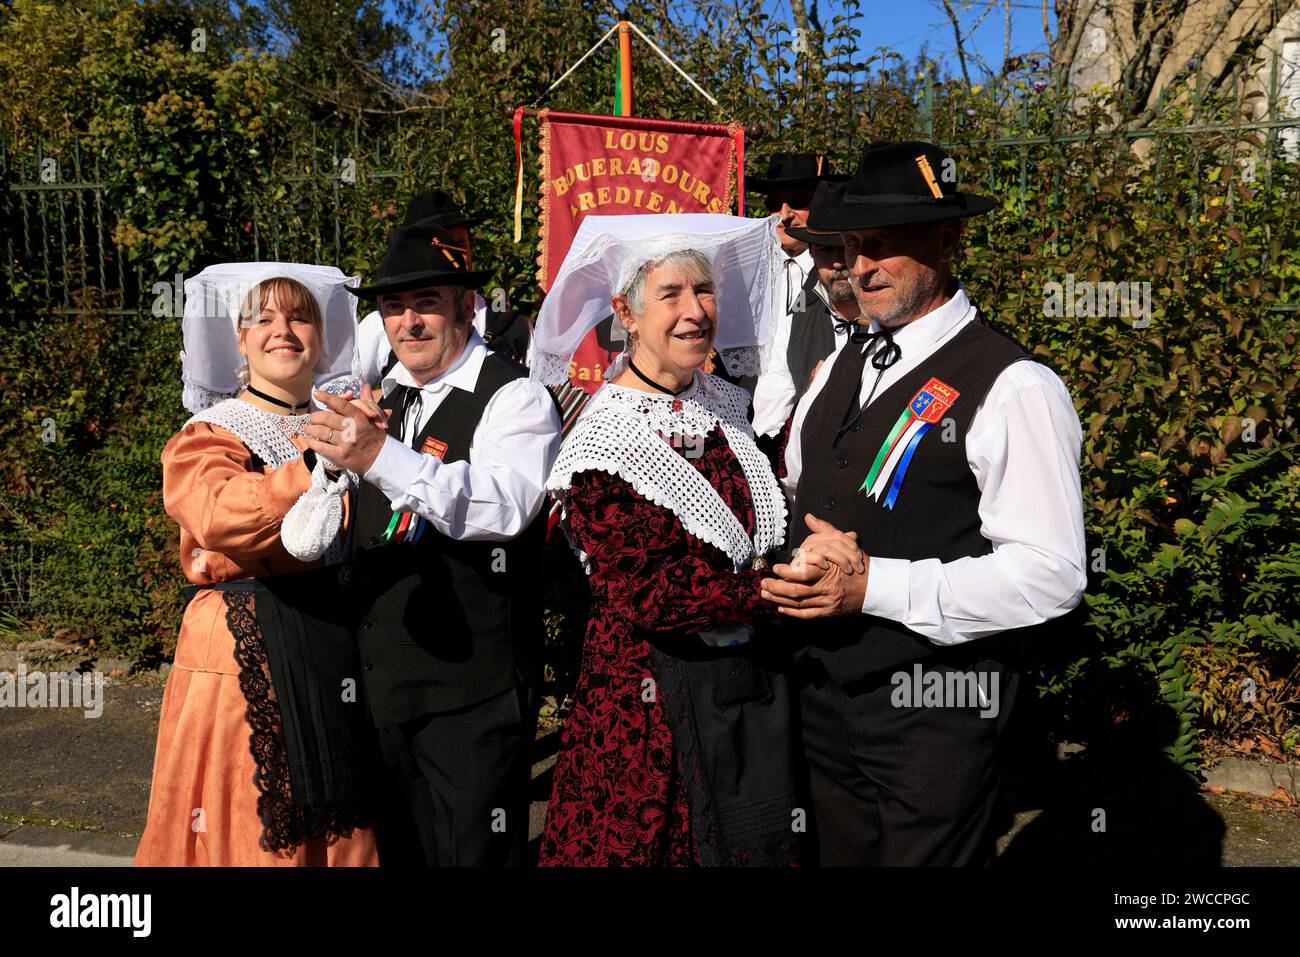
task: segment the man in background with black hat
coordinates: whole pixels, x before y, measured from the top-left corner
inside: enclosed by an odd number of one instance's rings
[[[383,375],[381,409],[388,414],[386,432],[377,429],[364,408],[372,398],[365,387],[360,405],[318,391],[329,410],[313,414],[307,433],[313,451],[363,477],[353,516],[353,586],[361,595],[358,637],[367,697],[389,772],[388,795],[375,824],[381,865],[492,865],[520,863],[526,842],[530,753],[537,716],[538,661],[544,633],[539,578],[544,521],[539,521],[545,480],[559,448],[560,419],[549,391],[528,378],[522,366],[487,348],[473,323],[473,292],[489,275],[470,270],[467,248],[451,231],[433,224],[393,228],[374,284],[355,290],[358,297],[375,300],[397,362]]]
[[[845,261],[842,239],[838,233],[813,233],[805,227],[790,226],[786,230],[787,235],[805,243],[812,266],[787,321],[778,326],[770,347],[772,354],[785,356],[784,368],[780,373],[787,381],[782,388],[795,390],[790,405],[791,413],[808,388],[814,372],[822,360],[838,351],[846,342],[859,323],[865,326],[869,320],[863,318]],[[818,185],[809,213],[825,202],[834,187],[828,181]],[[775,375],[766,378],[770,383]]]
[[[474,327],[490,350],[502,352],[519,362],[525,363],[531,335],[528,317],[494,300],[491,304],[476,290],[474,294]],[[473,268],[472,228],[481,222],[466,215],[450,195],[442,190],[432,190],[415,196],[408,205],[403,226],[436,225],[449,231],[457,244],[466,249],[466,268]],[[374,311],[365,316],[358,327],[356,346],[359,368],[353,369],[363,383],[375,384],[395,361],[379,311]]]
[[[764,582],[764,593],[792,617],[825,619],[808,623],[801,713],[823,864],[983,864],[991,859],[995,835],[990,827],[999,784],[999,747],[1015,698],[1027,630],[1057,618],[1079,604],[1086,582],[1079,460],[1081,429],[1071,398],[1059,377],[985,322],[952,271],[963,219],[992,209],[992,200],[957,191],[951,157],[931,144],[883,142],[866,146],[857,173],[809,217],[812,232],[840,232],[858,301],[870,324],[822,366],[796,410],[786,454],[786,490],[792,497],[790,541],[802,543],[793,561]],[[830,539],[862,546],[857,573],[823,570],[806,557]],[[1033,641],[1051,640],[1051,625],[1034,633]]]
[[[746,383],[753,395],[753,426],[758,437],[767,439],[769,448],[788,420],[799,391],[788,367],[784,346],[789,343],[796,314],[801,314],[807,303],[806,286],[815,272],[807,241],[790,232],[804,228],[815,191],[820,184],[842,182],[846,177],[832,173],[829,158],[822,154],[776,152],[769,161],[767,177],[749,177],[747,190],[764,194],[767,213],[780,215],[777,232],[781,247],[785,306],[764,356],[762,373],[754,384]]]

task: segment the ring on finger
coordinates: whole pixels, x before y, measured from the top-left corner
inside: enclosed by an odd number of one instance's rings
[[[329,436],[327,440],[327,444],[333,444],[334,431],[332,428],[329,433]]]

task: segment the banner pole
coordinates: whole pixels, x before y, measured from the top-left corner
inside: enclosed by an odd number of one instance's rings
[[[618,71],[616,82],[616,99],[614,115],[627,117],[633,115],[633,85],[630,23],[626,20],[620,20],[617,25],[619,58]]]
[[[661,49],[634,24],[629,23],[630,29],[657,54],[684,78],[698,92],[714,107],[718,109],[718,100],[705,91],[687,74]]]
[[[609,30],[604,36],[548,88],[545,92],[534,101],[534,107],[563,82],[587,59],[617,31],[617,25]]]

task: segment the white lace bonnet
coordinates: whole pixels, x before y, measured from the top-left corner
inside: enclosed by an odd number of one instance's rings
[[[303,284],[315,298],[322,316],[324,347],[315,368],[318,380],[351,373],[356,325],[356,298],[350,289],[359,283],[360,276],[348,276],[336,267],[300,263],[254,262],[250,263],[227,263],[210,266],[185,282],[182,361],[183,405],[196,415],[221,400],[234,397],[240,390],[238,372],[245,362],[238,350],[238,316],[248,295],[259,283],[272,278],[291,278]]]
[[[755,219],[720,214],[594,215],[585,216],[540,310],[534,331],[530,369],[531,377],[545,385],[557,385],[567,380],[572,356],[588,332],[611,314],[610,297],[624,289],[641,266],[677,251],[694,249],[711,262],[719,311],[715,346],[732,375],[759,373],[759,349],[774,329],[780,304],[779,244],[774,227],[779,218]]]

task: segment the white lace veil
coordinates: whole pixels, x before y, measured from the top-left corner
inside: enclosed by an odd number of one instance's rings
[[[733,376],[759,373],[759,350],[775,327],[781,294],[779,243],[774,229],[778,218],[754,219],[719,214],[593,215],[585,217],[540,310],[534,330],[529,375],[547,386],[566,382],[572,356],[588,332],[611,313],[610,297],[624,288],[642,264],[664,258],[668,253],[690,249],[702,253],[712,265],[719,316],[714,345]]]
[[[245,362],[238,350],[238,315],[251,289],[270,278],[291,278],[303,284],[314,295],[323,319],[323,349],[315,369],[318,381],[351,373],[356,325],[356,299],[350,288],[358,284],[360,276],[347,276],[336,267],[297,263],[257,262],[249,263],[228,263],[210,266],[185,282],[182,365],[183,403],[188,410],[197,414],[219,401],[235,396],[241,389],[237,373]]]

